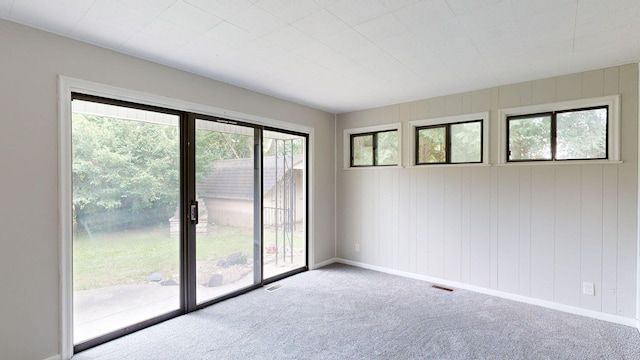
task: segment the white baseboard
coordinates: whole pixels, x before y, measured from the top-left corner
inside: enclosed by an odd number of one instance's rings
[[[56,355],[49,357],[43,360],[61,360],[61,356],[59,354],[57,355]]]
[[[637,328],[640,332],[640,321],[628,318],[580,308],[557,303],[509,293],[454,281],[446,280],[387,268],[349,260],[340,258],[337,258],[332,261],[344,264],[410,278],[475,292],[520,302],[543,307],[564,312],[593,318],[601,320]]]
[[[331,264],[337,262],[337,259],[335,258],[333,258],[319,263],[315,263],[313,269],[317,269]]]

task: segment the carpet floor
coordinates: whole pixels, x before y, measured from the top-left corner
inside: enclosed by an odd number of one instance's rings
[[[129,359],[342,359],[640,359],[640,335],[638,329],[458,289],[451,292],[432,288],[430,283],[339,264],[333,264],[320,269],[303,273],[277,282],[283,287],[271,292],[259,289],[190,314],[179,317],[77,354],[73,360]]]

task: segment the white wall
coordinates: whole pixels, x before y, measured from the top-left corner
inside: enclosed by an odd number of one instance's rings
[[[57,150],[58,146],[57,75],[63,75],[132,90],[307,126],[314,128],[315,144],[332,144],[334,136],[334,116],[330,114],[148,62],[4,21],[0,21],[0,167],[1,171],[0,182],[0,270],[2,286],[0,301],[0,357],[8,359],[43,359],[60,353],[59,293],[58,184]],[[334,228],[334,198],[325,194],[334,194],[334,147],[317,145],[313,150],[313,230],[315,262],[321,262],[335,257],[334,232],[325,230]]]
[[[610,68],[343,114],[338,116],[336,141],[338,159],[343,157],[343,129],[402,122],[406,133],[412,120],[490,111],[490,160],[498,164],[499,145],[498,109],[621,94],[621,164],[569,164],[485,166],[456,166],[355,169],[343,170],[341,163],[337,164],[337,257],[344,259],[404,272],[443,279],[633,319],[636,315],[638,159],[638,64]],[[582,281],[595,282],[596,296],[582,295]],[[409,159],[408,146],[405,135],[403,159]],[[360,252],[355,251],[356,242],[360,245]]]

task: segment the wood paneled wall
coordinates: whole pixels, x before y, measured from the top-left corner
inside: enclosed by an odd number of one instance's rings
[[[406,133],[409,121],[490,110],[490,160],[497,164],[499,147],[498,109],[617,94],[621,95],[621,164],[570,164],[412,167],[407,163],[405,168],[342,169],[342,162],[337,163],[337,256],[344,259],[483,287],[629,318],[636,318],[638,242],[637,236],[638,198],[638,64],[628,65],[598,70],[339,115],[336,138],[339,160],[343,153],[342,137],[344,129],[389,123],[402,122]],[[595,296],[582,295],[582,282],[595,282]],[[406,135],[403,147],[404,159],[409,159]],[[357,243],[361,251],[354,251]]]

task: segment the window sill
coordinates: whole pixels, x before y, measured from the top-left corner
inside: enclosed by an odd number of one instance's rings
[[[623,163],[623,161],[617,160],[568,160],[564,161],[531,161],[511,162],[505,163],[495,164],[495,166],[550,166],[575,165],[618,165]]]
[[[493,165],[486,163],[462,163],[460,164],[433,164],[429,165],[425,164],[423,165],[412,165],[407,168],[416,169],[440,168],[463,167],[489,167]]]
[[[352,167],[344,167],[340,170],[348,170],[346,171],[353,170],[369,170],[388,169],[400,169],[405,167],[398,165],[394,166],[372,166]]]

